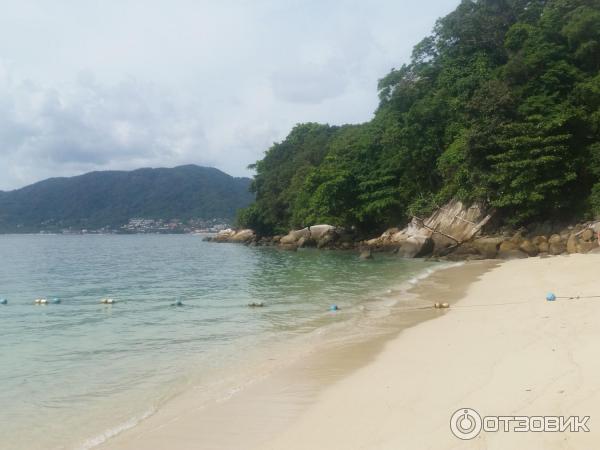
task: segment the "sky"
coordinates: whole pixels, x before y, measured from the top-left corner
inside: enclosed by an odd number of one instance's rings
[[[358,123],[370,120],[377,105],[377,81],[391,70],[409,61],[412,47],[433,30],[436,19],[454,10],[459,0],[422,0],[418,2],[391,0],[308,0],[302,1],[288,0],[161,0],[3,0],[0,23],[0,190],[12,190],[49,177],[76,175],[95,170],[127,170],[143,167],[170,167],[190,163],[216,167],[235,176],[252,176],[246,166],[257,161],[274,142],[282,141],[295,124],[308,121],[333,124]]]

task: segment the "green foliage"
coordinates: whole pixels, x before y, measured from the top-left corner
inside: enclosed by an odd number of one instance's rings
[[[246,178],[234,178],[216,169],[191,165],[167,169],[141,169],[129,172],[119,171],[94,172],[75,177],[49,179],[11,192],[0,192],[0,232],[31,231],[72,227],[85,228],[118,227],[134,217],[142,217],[152,219],[178,219],[185,220],[193,218],[208,219],[233,219],[236,210],[253,202],[253,196],[249,191],[250,180]]]
[[[372,121],[360,125],[333,127],[311,123],[297,126],[283,142],[274,145],[256,165],[257,173],[254,183],[257,200],[253,217],[265,230],[280,231],[321,222],[352,227],[368,233],[407,221],[411,215],[423,215],[452,196],[467,201],[482,201],[498,209],[506,222],[520,224],[554,215],[579,215],[600,214],[600,6],[600,0],[463,0],[455,11],[438,21],[432,34],[415,46],[410,62],[384,76],[378,85],[380,103]]]

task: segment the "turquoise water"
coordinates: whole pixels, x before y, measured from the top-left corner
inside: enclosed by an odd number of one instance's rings
[[[305,250],[293,253],[270,248],[251,248],[239,245],[207,243],[192,235],[95,235],[73,236],[33,235],[0,235],[0,297],[8,298],[8,305],[0,305],[0,449],[89,449],[121,430],[132,426],[185,388],[216,389],[214,382],[240,364],[251,364],[252,349],[267,348],[270,342],[281,344],[335,323],[342,327],[366,301],[386,304],[386,291],[432,267],[433,263],[381,256],[372,261],[360,261],[355,253]],[[61,298],[59,305],[33,305],[37,297]],[[265,308],[247,308],[248,302],[264,301]],[[115,305],[103,305],[98,302],[105,297],[116,299]],[[328,312],[332,303],[340,305],[340,313]],[[177,299],[183,300],[183,307],[170,306]]]

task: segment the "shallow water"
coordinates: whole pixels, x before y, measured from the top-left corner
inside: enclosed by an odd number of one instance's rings
[[[189,387],[211,391],[225,375],[250,362],[255,349],[294,340],[334,325],[341,327],[354,321],[363,303],[376,304],[382,313],[391,304],[387,291],[433,267],[434,263],[380,255],[373,261],[360,261],[355,253],[306,250],[291,253],[271,248],[252,248],[239,245],[206,243],[192,235],[95,235],[73,236],[33,235],[0,235],[0,297],[8,298],[8,305],[0,305],[0,381],[0,449],[89,449],[114,434],[133,425],[159,408],[165,401]],[[36,297],[61,298],[61,305],[36,306],[32,303]],[[265,308],[247,308],[248,302],[265,302]],[[100,305],[103,296],[115,299],[115,305]],[[340,305],[339,313],[328,312],[331,304]],[[185,306],[170,306],[180,298]]]

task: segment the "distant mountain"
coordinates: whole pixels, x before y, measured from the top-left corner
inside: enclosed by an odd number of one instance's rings
[[[176,219],[187,220],[191,218],[210,219],[217,218],[229,220],[233,219],[238,208],[245,207],[253,201],[253,196],[249,191],[250,179],[233,177],[217,169],[192,165],[186,165],[173,168],[163,168],[155,169],[145,168],[132,171],[101,171],[68,178],[51,178],[16,190],[5,192],[0,191],[0,232],[23,232],[57,229],[69,227],[94,229],[107,226],[116,227],[126,223],[130,218],[139,217],[154,219]]]

